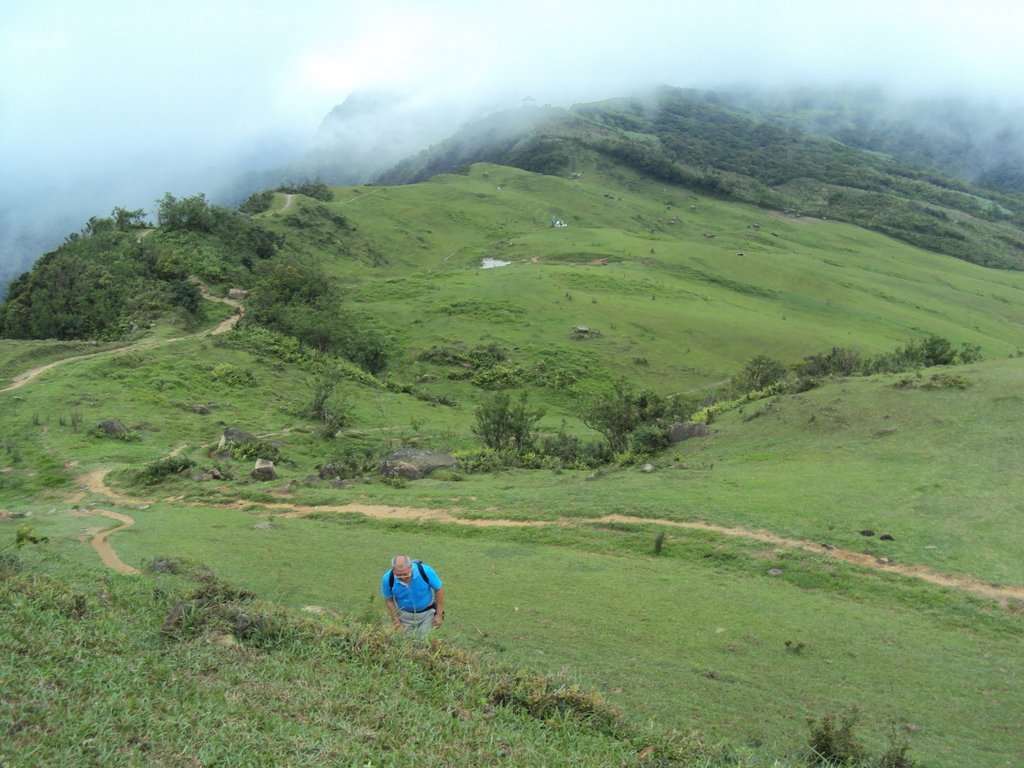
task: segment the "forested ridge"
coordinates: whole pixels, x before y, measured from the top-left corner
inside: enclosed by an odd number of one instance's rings
[[[809,133],[798,121],[731,103],[718,94],[665,87],[648,96],[577,105],[570,110],[526,109],[514,117],[488,118],[382,175],[383,183],[408,183],[478,161],[496,162],[542,173],[569,175],[598,157],[692,189],[794,215],[836,219],[863,226],[917,246],[989,267],[1024,269],[1024,202],[1012,187],[985,188],[931,167],[915,166],[889,155],[867,150],[865,146],[897,147],[902,140],[882,141],[883,128],[874,125],[872,138],[859,145]],[[852,140],[855,130],[836,134]]]

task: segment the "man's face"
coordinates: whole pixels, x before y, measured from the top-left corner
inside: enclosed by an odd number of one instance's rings
[[[394,566],[393,571],[395,577],[403,582],[408,580],[411,575],[411,564],[407,561],[403,561],[399,560]]]

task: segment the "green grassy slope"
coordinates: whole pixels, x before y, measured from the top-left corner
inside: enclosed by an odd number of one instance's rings
[[[484,160],[549,174],[568,175],[597,157],[693,189],[779,211],[799,212],[851,222],[915,245],[977,263],[1020,270],[1024,251],[1021,229],[1022,200],[1018,194],[979,187],[940,172],[903,164],[886,155],[856,148],[860,135],[854,130],[849,143],[808,135],[797,122],[747,100],[713,93],[662,88],[648,94],[574,106],[571,110],[522,111],[538,123],[523,127],[513,141],[510,137],[492,138],[494,124],[509,122],[504,115],[469,125],[453,137],[380,176],[385,183],[408,183]]]
[[[365,624],[331,625],[240,596],[202,571],[112,578],[77,560],[31,555],[0,560],[0,611],[6,630],[0,637],[3,695],[0,712],[5,737],[0,744],[0,761],[4,766],[84,765],[391,765],[396,766],[587,765],[633,763],[644,749],[655,753],[660,765],[738,765],[737,760],[718,760],[700,744],[632,726],[597,695],[580,687],[568,676],[543,676],[489,663],[443,643],[415,649],[388,631]],[[167,623],[180,600],[191,607],[179,622]]]
[[[77,537],[88,527],[111,524],[94,511],[114,508],[137,521],[110,539],[121,557],[136,568],[163,554],[201,559],[226,578],[294,609],[317,603],[353,616],[379,615],[373,589],[389,554],[404,548],[437,564],[453,587],[451,638],[461,646],[540,670],[568,667],[604,692],[628,716],[794,756],[806,738],[805,718],[857,704],[864,713],[865,736],[876,754],[894,720],[927,765],[1003,765],[1022,748],[1011,715],[1021,709],[1019,600],[990,598],[896,574],[898,566],[1019,587],[1024,581],[1020,538],[1007,534],[1020,516],[1020,397],[1024,275],[979,268],[837,222],[788,218],[704,197],[614,168],[588,167],[573,181],[496,166],[475,166],[467,176],[449,176],[404,188],[338,188],[331,204],[298,197],[256,218],[287,237],[282,250],[319,261],[348,297],[391,333],[393,360],[386,378],[348,377],[339,382],[354,411],[351,427],[335,440],[324,439],[311,412],[314,372],[236,334],[189,338],[71,360],[0,396],[0,509],[29,519],[0,519],[1,547],[27,521],[77,564],[95,557]],[[487,392],[447,367],[417,359],[424,348],[496,342],[508,350],[515,384],[548,410],[541,426],[589,434],[575,413],[581,396],[620,375],[666,395],[702,389],[731,377],[756,353],[791,362],[838,344],[878,353],[929,333],[980,346],[985,360],[970,366],[829,382],[808,392],[754,402],[716,417],[708,437],[679,444],[653,459],[653,473],[629,465],[596,472],[519,470],[487,475],[451,473],[397,487],[371,477],[339,488],[309,477],[340,450],[363,445],[378,455],[404,444],[452,451],[474,445],[473,408]],[[542,529],[363,520],[354,509],[253,528],[267,514],[320,504],[440,509],[443,519],[558,523]],[[698,521],[761,530],[890,560],[891,568],[859,567],[789,547],[671,526]],[[250,481],[250,463],[216,458],[212,450],[226,426],[241,427],[279,445],[278,483]],[[217,482],[184,475],[147,487],[131,471],[175,451],[227,476]],[[0,355],[12,372],[75,351],[3,341]],[[580,764],[603,750],[626,759],[643,747],[581,732]],[[541,763],[570,735],[519,722]],[[83,474],[106,468],[127,501],[85,489]],[[228,716],[244,732],[267,715],[258,707],[249,722],[236,704],[203,715],[205,724]],[[120,418],[134,433],[132,441],[99,438],[88,430],[106,418]],[[491,726],[473,719],[461,751],[479,757]],[[363,687],[372,691],[417,683],[411,666]],[[151,653],[155,607],[144,636],[122,653]],[[452,399],[447,407],[405,394],[395,383]],[[181,754],[184,737],[167,724],[164,754]],[[90,738],[68,717],[47,748],[64,736]],[[608,513],[666,522],[593,523]],[[664,526],[669,542],[660,559],[651,556],[653,538]],[[341,696],[334,682],[299,702]],[[599,338],[572,340],[577,324],[601,331]],[[272,756],[274,747],[250,733],[243,742]],[[302,666],[276,670],[279,679],[306,679]],[[97,577],[88,570],[69,593],[85,593]],[[183,333],[162,325],[150,332],[155,342]],[[203,655],[209,649],[188,644],[170,654]],[[504,268],[480,269],[484,257],[509,261]],[[454,704],[430,691],[439,711]],[[895,540],[860,535],[868,527]],[[569,226],[550,228],[553,214]]]
[[[366,259],[339,254],[336,248],[301,245],[342,278],[358,284],[352,297],[375,312],[399,339],[400,371],[415,370],[411,354],[435,344],[495,340],[521,349],[525,363],[539,348],[554,347],[570,359],[598,360],[604,374],[627,374],[641,384],[660,383],[660,388],[690,389],[730,376],[751,356],[762,352],[791,362],[838,344],[878,353],[926,332],[981,346],[986,355],[1004,356],[1018,350],[1024,325],[1024,279],[1016,273],[979,269],[850,226],[810,219],[788,219],[755,208],[726,203],[620,172],[586,173],[575,181],[480,165],[468,177],[453,176],[407,187],[339,191],[335,204],[305,203],[342,212],[356,230],[350,250],[359,253],[371,242],[388,254],[385,267],[371,268]],[[603,338],[584,344],[569,342],[570,330],[579,323],[600,330]],[[478,269],[485,257],[511,261],[509,268]],[[569,222],[564,230],[549,227],[553,215]],[[272,226],[289,215],[270,213],[263,220]],[[647,370],[630,362],[641,357],[658,366]]]

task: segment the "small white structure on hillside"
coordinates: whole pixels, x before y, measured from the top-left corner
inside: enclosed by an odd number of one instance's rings
[[[552,216],[552,221],[551,226],[554,228],[563,228],[568,226],[564,221],[559,219],[555,216]]]

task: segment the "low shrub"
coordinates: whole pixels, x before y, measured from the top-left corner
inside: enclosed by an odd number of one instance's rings
[[[666,430],[651,426],[641,426],[632,432],[629,437],[629,445],[634,454],[644,456],[652,456],[667,448],[670,442]]]
[[[174,475],[178,475],[195,466],[195,461],[181,454],[162,458],[145,465],[135,473],[139,479],[148,484],[154,484]]]
[[[282,456],[279,449],[274,445],[261,440],[256,440],[250,442],[234,445],[232,448],[232,454],[235,460],[244,461],[253,461],[257,459],[263,459],[278,462],[281,460]]]
[[[250,370],[237,367],[229,363],[223,363],[216,366],[213,370],[211,376],[213,380],[227,385],[233,387],[249,387],[255,385],[256,381],[254,375]]]
[[[374,452],[369,446],[346,444],[339,449],[329,460],[317,466],[318,474],[321,479],[350,479],[377,472],[379,460]]]
[[[830,713],[822,716],[819,720],[809,719],[810,735],[811,763],[818,765],[846,765],[858,762],[864,758],[865,752],[853,732],[860,716],[856,709],[840,713]]]

